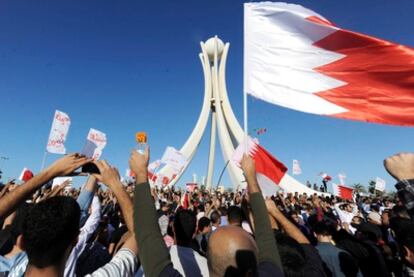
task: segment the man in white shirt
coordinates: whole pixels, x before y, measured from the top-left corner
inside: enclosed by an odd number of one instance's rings
[[[358,208],[355,204],[345,203],[338,203],[334,205],[335,210],[341,222],[343,228],[350,231],[352,234],[355,233],[356,229],[355,228],[351,226],[352,220],[354,216],[358,215]]]

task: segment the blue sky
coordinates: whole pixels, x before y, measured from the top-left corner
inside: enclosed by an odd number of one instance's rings
[[[0,160],[5,179],[18,175],[23,167],[39,170],[54,111],[58,109],[67,112],[72,120],[66,146],[70,152],[82,150],[89,127],[95,128],[107,133],[108,141],[103,157],[125,172],[130,151],[134,146],[134,133],[144,129],[148,134],[153,158],[159,158],[168,144],[179,149],[191,132],[201,108],[203,93],[203,78],[198,56],[199,42],[217,34],[224,40],[231,43],[227,69],[227,83],[230,100],[237,117],[242,121],[243,1],[64,1],[20,1],[2,0],[0,4],[0,155],[10,157],[7,161]],[[377,176],[387,179],[387,189],[394,183],[383,169],[382,160],[389,155],[401,151],[413,151],[414,129],[333,119],[293,111],[249,98],[249,124],[251,128],[267,127],[267,133],[259,137],[263,145],[290,168],[293,159],[299,159],[304,173],[297,178],[301,181],[315,181],[319,172],[324,171],[333,176],[345,171],[348,184],[359,182],[364,184]],[[294,1],[320,13],[341,27],[368,34],[414,47],[413,19],[414,2],[409,0],[394,1]],[[206,174],[208,146],[206,138],[181,182],[189,181],[193,172],[201,176]],[[217,148],[215,183],[224,164],[219,148]],[[47,164],[56,159],[57,155],[49,155]],[[229,178],[225,174],[223,182],[228,184]]]

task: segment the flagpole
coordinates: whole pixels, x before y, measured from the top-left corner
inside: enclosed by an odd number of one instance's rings
[[[246,52],[245,45],[246,45],[245,40],[245,33],[244,35],[243,54],[243,116],[244,132],[245,150],[245,154],[248,154],[248,115],[247,98],[247,94],[245,84],[245,78],[247,77],[245,73]],[[244,20],[244,25],[246,24],[245,21],[245,17]],[[247,26],[244,26],[244,30],[245,28]]]
[[[47,153],[49,152],[45,151],[43,157],[41,166],[40,170],[41,172],[44,168],[47,156]]]

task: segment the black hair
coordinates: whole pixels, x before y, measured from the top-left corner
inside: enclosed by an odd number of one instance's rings
[[[407,247],[410,251],[414,253],[414,222],[410,221],[403,221],[403,226],[396,235],[396,239],[401,250],[401,253],[403,257],[406,255],[406,251],[404,247],[403,246]]]
[[[243,218],[242,212],[241,208],[240,208],[236,206],[230,206],[227,213],[228,217],[228,220],[229,224],[233,224],[233,223],[238,225],[241,226]]]
[[[22,203],[16,211],[16,215],[11,225],[10,232],[13,243],[14,244],[16,244],[18,236],[22,234],[23,230],[23,224],[29,211],[29,210],[32,206],[33,205],[26,203]]]
[[[306,273],[306,256],[304,251],[300,244],[295,240],[287,235],[276,230],[275,235],[275,239],[276,239],[284,273],[284,276],[293,276],[297,277],[301,276],[305,277],[307,272]]]
[[[42,268],[61,263],[66,251],[70,245],[74,243],[79,233],[80,212],[80,208],[77,202],[72,198],[64,196],[53,197],[34,205],[28,212],[25,220],[23,224],[23,235],[24,247],[29,259],[29,264]]]
[[[211,222],[209,218],[205,217],[201,217],[199,220],[198,225],[198,229],[199,231],[203,231],[203,229],[209,226]]]
[[[313,226],[313,230],[317,235],[330,236],[332,235],[333,231],[331,227],[326,222],[322,221],[320,222],[316,222]]]
[[[192,243],[191,242],[194,232],[195,234],[196,224],[196,217],[191,211],[183,209],[179,209],[176,214],[173,221],[174,227],[175,236],[177,241],[177,244],[181,246],[187,246]]]
[[[210,218],[213,224],[215,224],[219,223],[221,217],[219,213],[217,211],[213,211],[210,216]]]

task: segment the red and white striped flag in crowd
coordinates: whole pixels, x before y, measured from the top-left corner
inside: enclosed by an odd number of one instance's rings
[[[299,161],[297,160],[293,160],[292,170],[292,174],[295,175],[300,175],[302,172]]]
[[[322,177],[323,181],[331,181],[332,179],[332,177],[327,174],[328,173],[322,172],[318,175]]]
[[[23,182],[27,182],[29,180],[34,176],[32,171],[25,167],[22,171],[19,177],[19,180]]]
[[[257,179],[260,187],[264,195],[272,195],[276,193],[279,189],[277,185],[281,183],[284,176],[287,171],[287,167],[282,163],[275,158],[268,152],[264,148],[260,146],[258,140],[249,138],[247,143],[249,151],[249,155],[254,159],[255,163]],[[235,151],[232,158],[233,162],[240,166],[241,161],[243,156],[246,143],[242,142]]]
[[[332,185],[333,189],[333,194],[338,197],[343,198],[341,199],[352,200],[353,198],[353,190],[352,188],[341,185],[338,185],[333,183]]]
[[[156,174],[158,169],[161,167],[161,162],[160,160],[156,160],[148,165],[148,175],[150,180],[154,182],[157,178]]]
[[[322,16],[313,11],[298,5],[284,3],[258,2],[259,3],[244,3],[244,91],[258,98],[271,103],[304,112],[346,119],[387,124],[414,126],[414,48],[401,45],[359,33],[339,28]]]
[[[247,143],[241,142],[234,152],[232,158],[232,162],[239,166],[247,145],[249,154],[255,161],[257,180],[264,196],[271,196],[276,194],[280,188],[287,192],[299,192],[306,193],[310,195],[316,192],[303,184],[302,184],[292,177],[287,172],[287,167],[281,162],[274,157],[262,146],[260,146],[257,138],[251,139],[253,138],[248,137]]]

